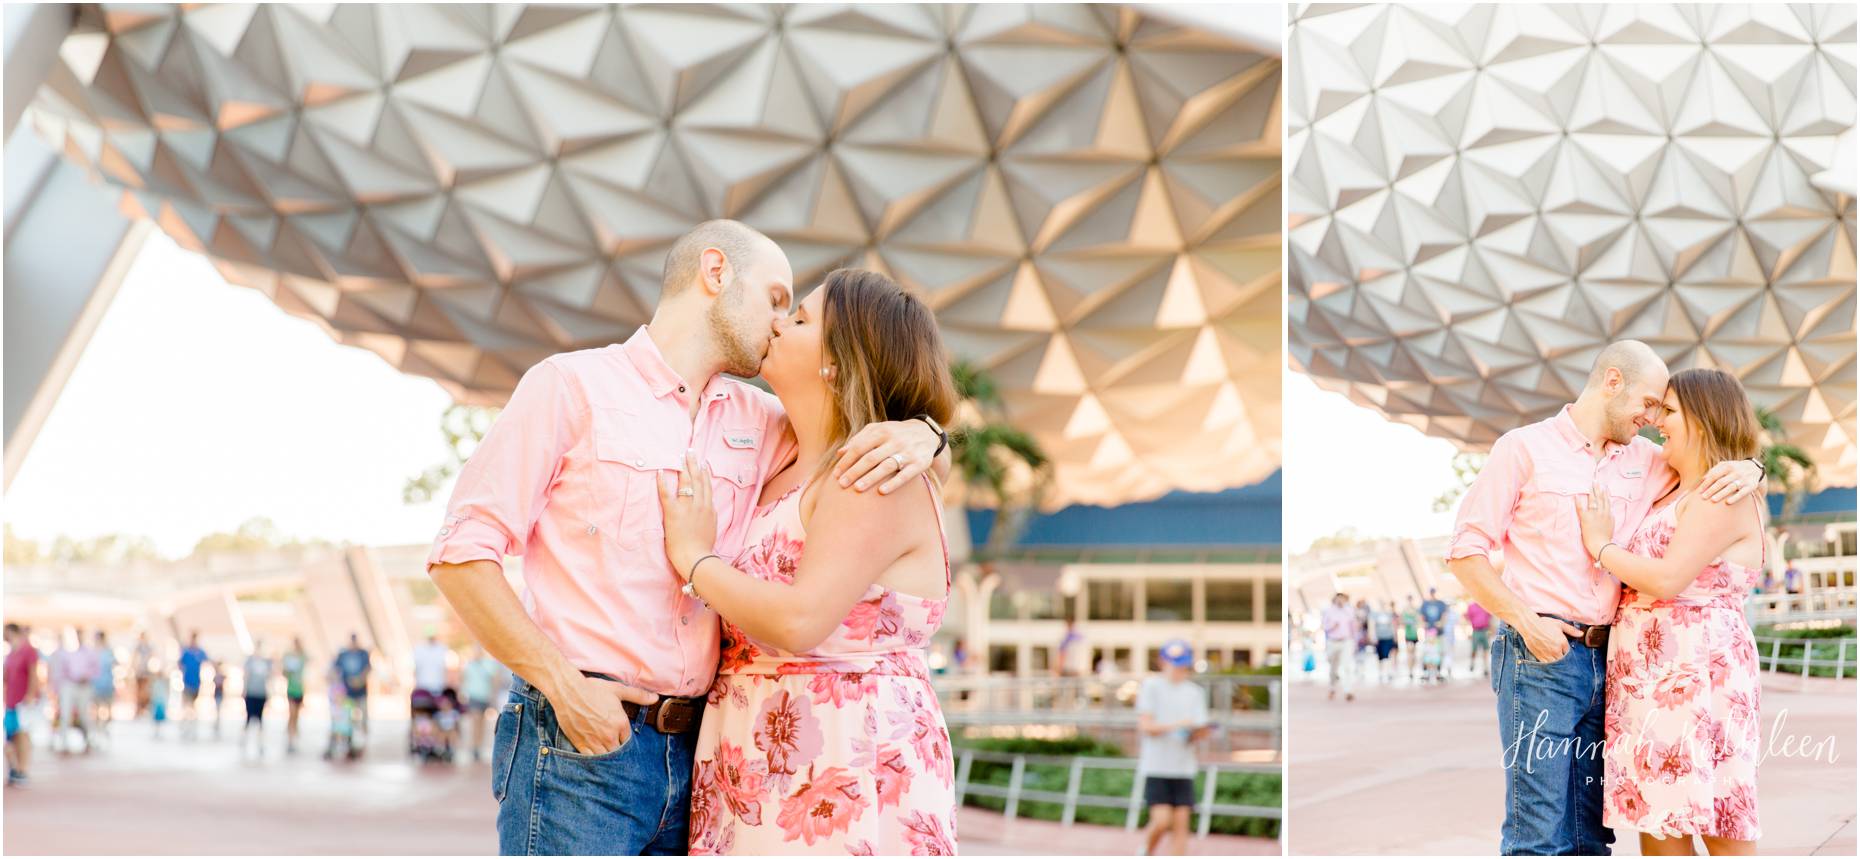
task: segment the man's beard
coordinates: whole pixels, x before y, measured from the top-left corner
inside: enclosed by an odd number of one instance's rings
[[[751,378],[758,375],[763,356],[755,353],[748,342],[750,338],[742,326],[725,309],[739,306],[742,291],[741,280],[732,282],[723,292],[709,310],[707,317],[713,337],[723,362],[723,372],[743,378]]]
[[[1610,403],[1605,411],[1606,430],[1611,441],[1620,444],[1629,444],[1638,433],[1639,427],[1633,422],[1636,411],[1630,408],[1617,409],[1614,403]]]

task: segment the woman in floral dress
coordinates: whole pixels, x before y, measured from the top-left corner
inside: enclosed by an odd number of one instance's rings
[[[1751,855],[1758,837],[1756,774],[1760,745],[1758,657],[1742,605],[1766,562],[1759,497],[1747,505],[1712,504],[1691,495],[1711,465],[1757,455],[1757,421],[1739,381],[1721,370],[1693,369],[1674,374],[1667,389],[1659,428],[1665,438],[1661,454],[1680,477],[1679,485],[1648,517],[1626,546],[1611,542],[1611,507],[1597,489],[1581,513],[1584,541],[1594,559],[1626,585],[1610,636],[1606,687],[1604,824],[1638,832],[1643,855],[1690,855],[1696,834],[1712,855]]]
[[[934,424],[948,419],[956,399],[934,318],[928,308],[881,274],[834,271],[777,330],[761,372],[788,412],[800,453],[796,462],[767,483],[741,555],[729,560],[711,554],[715,530],[706,474],[691,461],[676,487],[661,485],[668,555],[690,589],[724,618],[722,659],[698,739],[688,843],[693,854],[883,854],[950,855],[955,852],[955,799],[949,738],[922,651],[941,624],[950,584],[938,489],[930,475],[887,493],[861,493],[840,485],[831,454],[865,423],[927,416]]]

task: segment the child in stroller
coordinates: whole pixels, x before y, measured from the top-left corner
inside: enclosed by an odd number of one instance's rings
[[[1445,650],[1445,638],[1440,630],[1429,628],[1426,633],[1426,639],[1422,655],[1423,667],[1423,682],[1444,683],[1445,679],[1442,673]]]
[[[411,755],[425,761],[452,761],[459,720],[459,703],[455,690],[449,687],[436,694],[426,689],[415,689],[412,694],[411,705],[413,720],[409,746]]]
[[[330,687],[330,733],[327,746],[322,758],[326,760],[336,759],[339,754],[344,759],[355,759],[360,757],[361,751],[355,740],[355,701],[347,695],[340,683],[332,683]]]

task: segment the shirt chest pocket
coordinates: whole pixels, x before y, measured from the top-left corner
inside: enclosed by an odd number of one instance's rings
[[[741,527],[734,527],[743,524],[752,515],[759,491],[759,433],[753,430],[725,429],[722,437],[712,445],[704,460],[712,476],[713,499],[718,513],[718,553],[733,558],[740,550]]]
[[[1541,521],[1566,522],[1569,528],[1575,531],[1580,529],[1578,509],[1585,504],[1597,477],[1588,471],[1573,469],[1540,474],[1535,478],[1534,510],[1527,509],[1525,513],[1547,518]],[[1614,480],[1604,482],[1604,488],[1609,497],[1617,534],[1632,525],[1624,520],[1640,486],[1638,482]]]
[[[658,481],[662,473],[676,474],[682,463],[682,452],[644,438],[638,423],[639,418],[617,409],[595,409],[593,425],[593,446],[596,463],[595,496],[599,501],[596,526],[606,541],[637,550],[646,540],[656,544],[663,542],[663,519],[658,501]]]
[[[638,430],[638,418],[618,409],[596,409],[594,424],[594,452],[597,465],[597,497],[602,499],[599,530],[610,541],[630,550],[648,541],[655,545],[663,543],[663,517],[658,498],[659,479],[674,480],[685,466],[685,450],[675,442],[656,442]],[[729,438],[748,439],[748,447],[731,446],[727,438],[714,443],[704,460],[712,476],[712,495],[718,518],[718,552],[732,558],[739,547],[724,545],[735,533],[731,526],[748,517],[756,497],[758,453],[753,436],[738,430]]]

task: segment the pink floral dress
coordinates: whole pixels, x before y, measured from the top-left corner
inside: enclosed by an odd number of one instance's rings
[[[1758,840],[1756,773],[1760,745],[1758,653],[1742,607],[1761,572],[1719,558],[1674,598],[1657,600],[1626,587],[1610,636],[1606,688],[1604,825],[1667,837],[1702,835],[1741,840]],[[1677,500],[1651,515],[1625,547],[1645,557],[1662,558],[1676,528]]]
[[[698,740],[688,842],[692,854],[748,854],[955,855],[956,847],[953,765],[949,738],[922,651],[941,624],[947,602],[948,564],[945,546],[946,594],[934,600],[898,593],[875,582],[826,641],[806,653],[789,653],[752,639],[724,620],[721,661]],[[800,492],[793,491],[755,513],[737,569],[766,580],[791,584],[806,539],[800,518]]]

